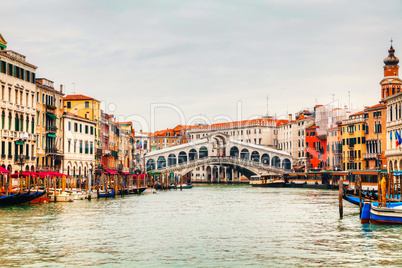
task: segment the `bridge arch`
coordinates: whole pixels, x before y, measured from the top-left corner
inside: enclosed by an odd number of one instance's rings
[[[278,156],[274,156],[272,159],[272,163],[271,165],[275,167],[280,167],[280,162],[281,162],[279,157]]]
[[[255,162],[260,162],[260,156],[259,152],[255,151],[254,150],[251,154],[251,160]]]
[[[203,146],[199,149],[199,157],[200,159],[206,157],[208,157],[208,151],[207,147]]]
[[[191,161],[197,159],[198,159],[198,155],[196,150],[195,149],[191,149],[189,152],[188,157],[189,159],[187,160]]]
[[[175,154],[172,153],[168,155],[168,166],[176,165],[177,163],[177,159]]]
[[[153,159],[148,159],[146,163],[147,171],[155,169],[155,160]],[[75,166],[74,168],[74,176],[75,174]]]
[[[270,165],[270,156],[268,154],[264,153],[261,157],[261,163],[268,165]]]
[[[232,146],[230,150],[230,156],[235,157],[239,157],[239,150],[236,146]]]
[[[180,163],[187,162],[187,156],[186,152],[182,151],[181,151],[178,156],[178,161],[179,165]]]
[[[160,168],[166,167],[166,160],[164,156],[159,156],[157,160],[157,167]]]
[[[245,149],[245,148],[241,150],[240,158],[241,157],[243,159],[249,160],[249,153],[248,149]]]

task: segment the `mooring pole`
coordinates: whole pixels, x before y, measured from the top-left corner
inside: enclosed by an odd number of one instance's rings
[[[343,197],[342,199],[343,193],[343,178],[341,178],[339,182],[339,210],[340,218],[343,218]]]

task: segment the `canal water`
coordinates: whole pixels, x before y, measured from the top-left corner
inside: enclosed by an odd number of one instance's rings
[[[357,206],[345,204],[345,217],[340,221],[338,213],[338,195],[336,191],[297,189],[252,188],[248,186],[230,185],[196,185],[192,190],[158,192],[153,195],[131,196],[112,199],[13,207],[0,209],[0,266],[53,267],[96,266],[111,267],[237,267],[342,266],[402,266],[402,227],[360,225]]]

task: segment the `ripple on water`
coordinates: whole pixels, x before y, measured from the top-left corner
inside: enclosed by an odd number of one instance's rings
[[[155,195],[134,196],[105,200],[81,201],[33,206],[22,206],[0,209],[0,256],[1,266],[57,267],[86,266],[118,266],[122,267],[139,266],[153,267],[157,266],[194,267],[215,266],[219,267],[270,266],[389,266],[402,264],[401,249],[402,227],[360,225],[358,207],[345,203],[344,218],[340,220],[338,214],[338,195],[336,191],[301,189],[267,189],[233,185],[215,185],[211,186],[196,186],[190,190],[161,192]]]

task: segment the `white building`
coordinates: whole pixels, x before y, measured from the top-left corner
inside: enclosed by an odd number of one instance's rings
[[[94,121],[68,113],[63,115],[64,135],[63,142],[64,140],[64,163],[62,172],[74,177],[82,177],[87,178],[90,171],[94,172],[95,164],[95,150],[94,146],[95,142],[95,132],[96,124]]]
[[[139,133],[135,133],[135,142],[134,140],[135,148],[135,156],[134,160],[135,164],[135,169],[141,169],[139,170],[145,171],[144,155],[148,153],[150,150],[150,138],[148,134],[141,131]]]
[[[35,94],[36,90],[35,79],[35,72],[37,67],[27,62],[25,56],[10,50],[6,50],[6,42],[0,34],[0,100],[1,118],[0,122],[1,132],[1,157],[0,164],[13,173],[21,170],[20,160],[22,160],[24,170],[35,170],[36,163],[35,158],[35,144],[37,140],[37,135],[35,134],[36,108]]]

